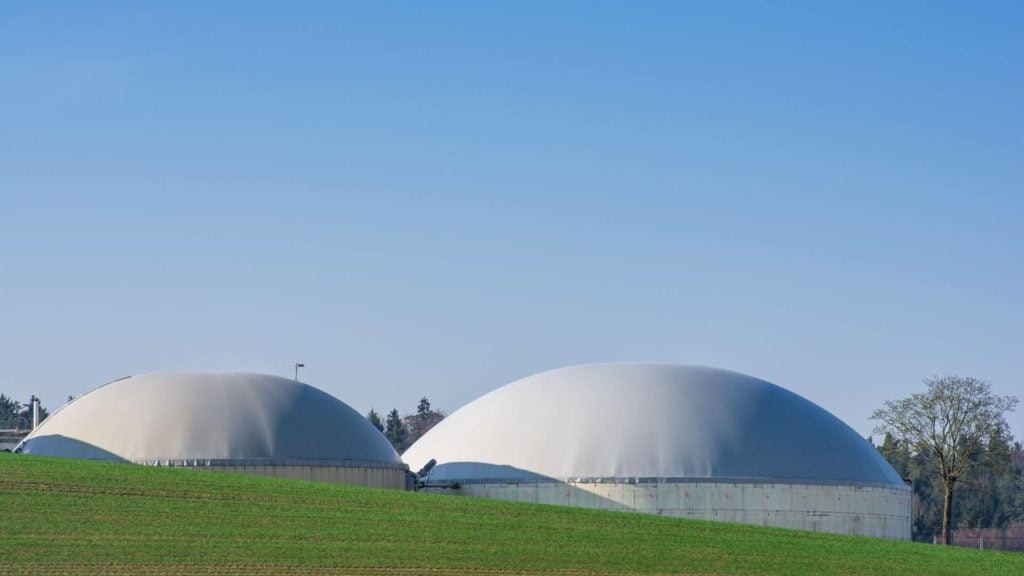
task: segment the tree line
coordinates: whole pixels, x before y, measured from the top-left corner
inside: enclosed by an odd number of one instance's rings
[[[371,424],[383,433],[398,453],[402,453],[418,439],[444,419],[446,415],[442,412],[432,409],[430,402],[426,397],[421,397],[415,413],[401,416],[396,408],[392,409],[383,421],[380,415],[372,407],[366,417]]]
[[[32,410],[31,406],[34,396],[26,403],[19,402],[3,394],[0,394],[0,429],[32,430]],[[49,414],[48,410],[40,404],[40,420],[45,419]]]
[[[1024,448],[1020,442],[1014,442],[1003,434],[989,439],[983,449],[971,455],[970,473],[960,477],[954,486],[949,527],[951,531],[960,528],[1003,528],[1024,524]],[[913,493],[913,532],[915,540],[931,542],[936,536],[942,538],[944,502],[946,493],[944,483],[937,472],[938,464],[934,455],[913,451],[909,443],[887,434],[877,448],[903,478],[910,480]]]

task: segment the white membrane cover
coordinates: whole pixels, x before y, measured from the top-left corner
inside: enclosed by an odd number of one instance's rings
[[[158,464],[207,465],[353,465],[401,467],[401,461],[387,440],[360,414],[336,398],[312,386],[275,376],[245,373],[150,373],[114,381],[76,398],[51,415],[17,447],[25,453]]]
[[[877,485],[905,488],[904,482],[880,454],[855,431],[821,407],[772,383],[738,373],[714,368],[664,364],[594,364],[568,367],[537,374],[498,388],[454,412],[408,449],[403,458],[414,472],[432,458],[438,461],[428,480],[465,482],[615,479],[638,482],[643,479]]]

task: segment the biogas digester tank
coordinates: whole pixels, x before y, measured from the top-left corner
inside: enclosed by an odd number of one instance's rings
[[[425,489],[499,499],[629,511],[901,539],[911,538],[911,490],[877,450],[836,417],[811,402],[772,383],[734,372],[711,368],[665,364],[594,364],[568,367],[537,374],[496,389],[451,414],[406,451],[402,458],[415,471],[434,458],[438,462],[425,478]]]
[[[402,489],[405,485],[406,469],[387,439],[360,414],[336,398],[312,386],[276,376],[246,373],[172,373],[145,374],[113,381],[70,401],[50,416],[14,450],[22,453],[129,462],[152,465],[190,467],[269,476]]]

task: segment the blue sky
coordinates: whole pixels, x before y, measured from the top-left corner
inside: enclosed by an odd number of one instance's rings
[[[162,370],[245,370],[287,375],[296,359],[307,364],[302,378],[358,408],[412,410],[422,394],[447,412],[510,380],[581,361],[655,360],[719,366],[765,378],[810,398],[867,435],[870,412],[885,400],[919,391],[922,377],[953,372],[991,380],[998,392],[1023,396],[1024,198],[1024,8],[1019,2],[822,3],[684,2],[334,3],[2,3],[0,14],[0,393],[41,396],[49,406],[121,375]],[[1024,435],[1024,413],[1010,416],[1016,435]]]

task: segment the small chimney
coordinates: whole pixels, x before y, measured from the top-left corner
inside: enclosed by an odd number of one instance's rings
[[[40,400],[33,395],[31,398],[32,420],[32,426],[33,430],[39,425],[40,413]]]

